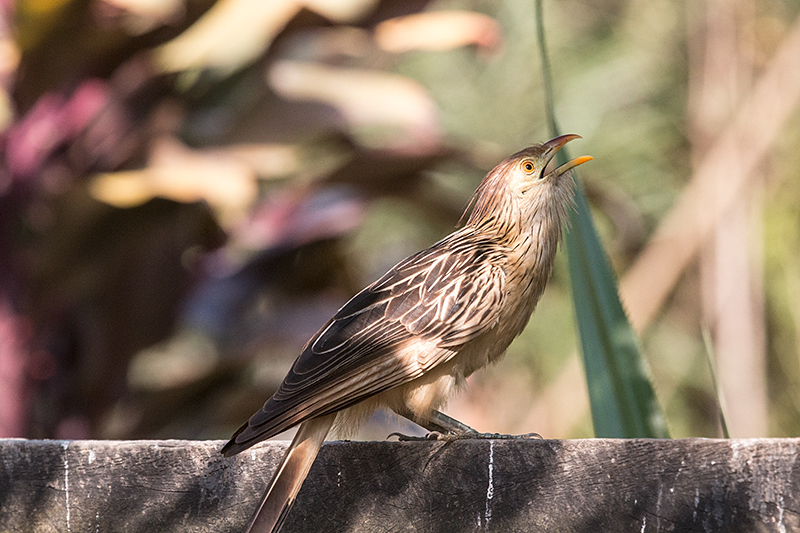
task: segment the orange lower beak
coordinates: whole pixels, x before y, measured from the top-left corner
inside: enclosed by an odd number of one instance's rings
[[[583,156],[573,159],[566,163],[556,168],[553,173],[560,175],[582,164],[592,160],[594,158],[591,156]]]

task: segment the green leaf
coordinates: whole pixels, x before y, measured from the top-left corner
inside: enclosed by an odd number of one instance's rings
[[[580,335],[590,399],[595,435],[599,437],[650,437],[667,438],[668,433],[641,355],[637,337],[630,324],[621,304],[614,275],[596,232],[582,187],[578,186],[576,193],[576,210],[571,213],[570,229],[566,239],[573,298]]]
[[[596,231],[582,186],[577,181],[576,192],[576,209],[571,212],[569,230],[565,237],[574,302],[589,392],[594,431],[597,437],[628,438],[667,438],[668,434],[663,416],[641,354],[637,337],[622,306],[618,293],[616,279]],[[554,113],[552,84],[542,18],[542,0],[536,0],[538,33],[546,98],[546,106],[552,137],[559,135]],[[568,160],[566,148],[558,152],[558,161],[561,165]]]

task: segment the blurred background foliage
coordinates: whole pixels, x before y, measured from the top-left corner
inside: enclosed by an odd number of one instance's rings
[[[478,181],[499,160],[525,146],[545,140],[547,129],[532,0],[162,0],[7,0],[0,4],[0,119],[3,164],[0,170],[0,436],[71,438],[225,438],[271,395],[307,339],[349,297],[401,259],[451,232]],[[707,0],[697,1],[567,0],[545,3],[545,21],[556,92],[556,114],[563,131],[584,136],[570,146],[573,155],[591,154],[596,159],[580,169],[598,227],[619,277],[622,298],[640,335],[672,436],[720,436],[719,409],[711,371],[713,367],[731,436],[796,436],[800,431],[800,126],[797,106],[800,95],[800,4],[786,0]],[[447,412],[480,430],[513,433],[537,432],[549,438],[586,437],[593,433],[578,350],[564,254],[533,319],[501,364],[471,377],[469,391],[452,402]],[[394,421],[377,418],[361,437],[384,438]]]

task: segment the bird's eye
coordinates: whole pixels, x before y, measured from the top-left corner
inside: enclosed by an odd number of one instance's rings
[[[534,164],[530,161],[524,161],[521,165],[522,170],[527,174],[532,174],[535,168]]]

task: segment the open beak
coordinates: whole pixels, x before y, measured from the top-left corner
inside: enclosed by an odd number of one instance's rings
[[[553,158],[560,148],[570,141],[581,138],[578,134],[565,134],[552,139],[543,144],[545,151],[543,157],[549,162]],[[549,176],[557,177],[578,166],[593,159],[591,156],[580,156],[565,163],[548,173]],[[544,175],[544,169],[547,167],[546,163],[541,173]]]

